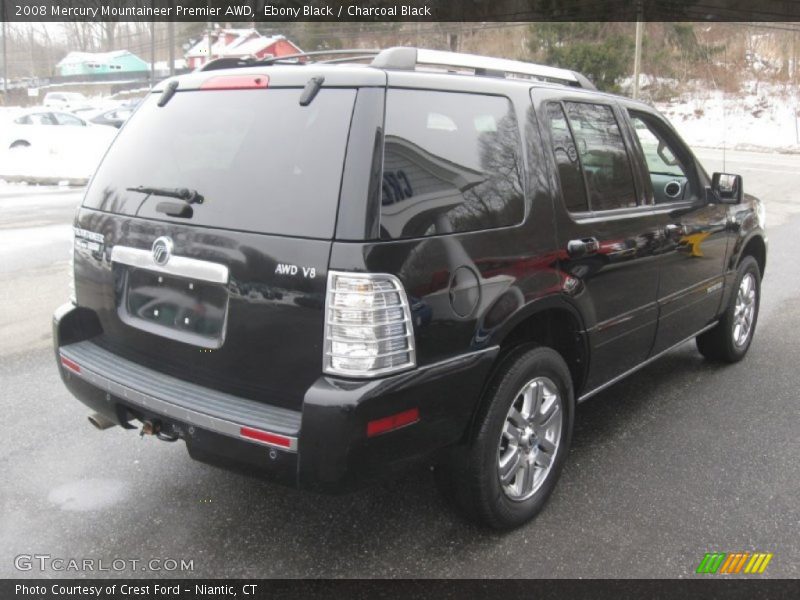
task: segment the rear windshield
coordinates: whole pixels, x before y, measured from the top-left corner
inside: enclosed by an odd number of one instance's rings
[[[101,164],[86,195],[84,206],[104,211],[203,226],[307,237],[329,238],[333,235],[344,155],[356,91],[352,89],[322,89],[309,106],[299,106],[300,89],[275,89],[178,92],[164,107],[156,106],[160,95],[153,93],[128,121]],[[203,196],[203,203],[194,205],[191,219],[171,218],[156,210],[157,203],[173,199],[126,190],[138,186],[174,189],[187,187]]]

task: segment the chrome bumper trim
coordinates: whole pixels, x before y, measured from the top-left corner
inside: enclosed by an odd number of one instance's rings
[[[111,250],[111,261],[121,264],[194,280],[226,285],[229,281],[229,269],[225,265],[182,256],[171,256],[165,265],[160,265],[155,262],[152,252],[153,251],[116,245]]]

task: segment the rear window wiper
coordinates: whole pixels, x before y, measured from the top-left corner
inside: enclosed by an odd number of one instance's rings
[[[168,188],[154,187],[138,186],[126,188],[127,191],[132,191],[150,195],[176,198],[180,199],[189,204],[203,204],[204,197],[195,190],[187,188]]]

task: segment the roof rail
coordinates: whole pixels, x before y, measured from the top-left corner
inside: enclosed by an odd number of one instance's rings
[[[337,49],[335,50],[327,50],[304,52],[287,55],[275,56],[260,59],[255,57],[224,57],[211,60],[197,70],[202,71],[263,65],[267,65],[291,60],[294,64],[303,64],[299,59],[310,57],[334,56],[343,57],[350,57],[349,60],[365,60],[373,57],[382,51],[375,49]],[[347,58],[339,58],[329,61],[317,61],[320,62],[342,62],[348,60]]]
[[[470,54],[405,47],[392,47],[378,53],[370,65],[377,68],[397,70],[414,70],[419,65],[430,65],[473,69],[476,75],[485,75],[506,77],[518,75],[594,90],[595,86],[582,74],[566,69],[513,60],[493,58]]]
[[[305,52],[287,55],[271,57],[259,60],[257,64],[269,64],[286,60],[297,59],[308,57],[327,56],[325,55],[336,56],[361,55],[378,55],[381,51],[377,49],[336,49],[334,50],[325,50]]]
[[[220,57],[222,58],[213,59],[201,66],[198,70],[202,72],[223,69],[244,67],[253,65],[255,61],[253,58],[246,58]]]

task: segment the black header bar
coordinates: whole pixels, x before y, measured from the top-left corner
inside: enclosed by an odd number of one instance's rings
[[[77,21],[151,21],[256,23],[306,21],[327,22],[350,21],[461,21],[476,22],[499,21],[634,21],[640,18],[646,21],[758,21],[765,22],[800,21],[800,0],[625,0],[37,0],[1,0],[3,15],[0,19],[12,22]]]

